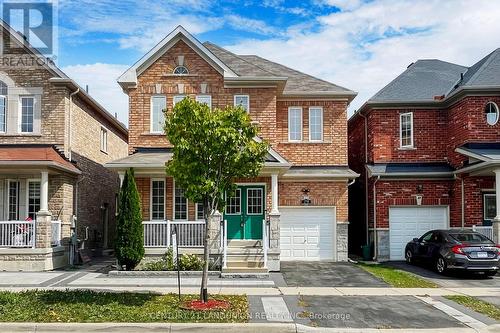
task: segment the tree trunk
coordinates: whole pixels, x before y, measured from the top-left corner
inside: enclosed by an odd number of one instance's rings
[[[208,291],[207,286],[208,282],[208,278],[209,260],[210,256],[209,241],[209,213],[208,215],[209,209],[208,205],[210,200],[205,199],[204,202],[205,229],[204,246],[204,265],[203,269],[201,286],[200,293],[200,301],[204,303],[208,302]]]

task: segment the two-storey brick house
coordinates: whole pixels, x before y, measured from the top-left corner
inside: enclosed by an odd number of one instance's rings
[[[127,129],[57,67],[44,59],[20,34],[1,21],[3,51],[0,72],[0,270],[46,270],[69,265],[69,240],[73,227],[86,248],[106,248],[112,239],[114,224],[116,195],[119,189],[119,179],[117,174],[103,167],[104,163],[127,155]]]
[[[118,81],[129,98],[129,156],[105,165],[123,174],[128,167],[133,167],[141,196],[147,254],[162,254],[169,243],[166,230],[176,224],[180,234],[180,244],[184,251],[201,252],[203,226],[201,205],[185,200],[182,188],[176,187],[175,180],[165,175],[165,164],[172,156],[169,143],[163,131],[164,115],[162,111],[171,112],[175,103],[187,96],[215,108],[222,108],[228,105],[242,105],[260,128],[260,136],[272,145],[260,176],[254,179],[235,179],[238,186],[235,196],[228,199],[221,226],[215,225],[214,236],[221,240],[212,250],[214,254],[225,252],[226,271],[262,270],[279,270],[280,260],[347,260],[347,188],[349,181],[358,176],[347,167],[347,106],[355,96],[354,92],[256,56],[234,54],[212,43],[201,43],[183,28],[178,27],[120,77]]]
[[[398,260],[405,257],[404,249],[407,242],[429,230],[443,228],[470,228],[474,226],[498,240],[498,224],[495,220],[500,221],[500,187],[500,126],[499,122],[500,84],[500,48],[470,67],[462,66],[438,60],[420,60],[410,65],[405,71],[366,102],[349,120],[349,166],[362,175],[350,189],[350,216],[351,226],[358,231],[351,242],[353,251],[368,240],[375,245],[375,258]]]

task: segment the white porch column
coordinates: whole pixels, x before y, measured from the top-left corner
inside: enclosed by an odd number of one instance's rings
[[[42,171],[41,174],[40,198],[40,211],[43,212],[48,212],[48,192],[49,184],[48,175],[48,171]]]
[[[495,183],[496,205],[496,216],[493,220],[492,222],[493,230],[493,241],[498,244],[500,243],[500,169],[496,169],[495,171],[494,169],[495,177]]]
[[[272,202],[271,216],[272,215],[279,215],[278,202],[278,174],[273,173],[271,176]]]

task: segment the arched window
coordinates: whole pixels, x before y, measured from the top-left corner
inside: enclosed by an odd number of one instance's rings
[[[185,75],[189,74],[189,73],[188,69],[184,66],[178,66],[174,69],[173,74],[180,75]]]
[[[488,102],[485,107],[484,111],[486,115],[486,120],[488,124],[493,126],[493,125],[497,124],[497,123],[499,119],[499,109],[496,103],[492,102]]]
[[[2,81],[0,81],[0,132],[5,132],[6,130],[6,112],[7,104],[8,88],[6,84]]]

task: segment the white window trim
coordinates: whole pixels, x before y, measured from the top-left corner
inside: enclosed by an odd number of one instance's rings
[[[178,102],[176,102],[176,98],[182,97],[181,100],[182,101],[185,97],[186,99],[187,95],[179,94],[181,95],[174,95],[172,99],[172,104],[173,108]]]
[[[201,97],[208,97],[209,99],[209,103],[207,104],[211,110],[212,108],[212,96],[207,94],[199,94],[201,95],[196,95],[195,99],[198,103],[199,102],[198,98]]]
[[[323,142],[324,136],[324,128],[323,111],[323,107],[318,106],[316,107],[312,106],[314,107],[309,107],[309,141],[312,142]],[[321,120],[320,126],[321,130],[321,138],[319,139],[312,139],[311,136],[311,110],[313,109],[320,110]]]
[[[153,221],[162,221],[166,220],[166,212],[167,208],[166,201],[166,179],[164,178],[151,178],[150,181],[150,220]],[[161,219],[153,219],[153,182],[156,181],[162,181],[164,184],[164,194],[163,192],[164,198],[164,205],[163,218]]]
[[[239,205],[240,209],[239,213],[228,213],[227,210],[228,205],[226,204],[225,211],[225,215],[234,216],[242,215],[242,189],[240,188],[236,188],[234,192],[239,191],[240,194],[239,199]],[[228,196],[226,191],[225,195],[226,201],[227,204],[227,202]]]
[[[101,126],[100,131],[100,151],[107,154],[108,152],[108,131],[109,133],[108,129],[103,126]],[[103,133],[105,133],[105,134],[106,139],[104,143],[103,137],[104,139]]]
[[[406,149],[407,148],[414,148],[414,125],[413,112],[404,112],[406,113],[401,113],[399,119],[399,132],[400,144],[400,148]],[[410,120],[411,140],[411,144],[409,145],[405,145],[405,147],[402,143],[402,117],[409,115],[410,115]]]
[[[30,217],[29,216],[29,184],[37,182],[40,183],[40,200],[41,198],[41,178],[33,178],[31,179],[26,179],[26,218]],[[35,221],[36,219],[36,214],[35,216]],[[36,211],[35,213],[37,213]]]
[[[486,121],[487,125],[491,126],[495,126],[500,120],[500,110],[498,106],[495,102],[491,101],[490,101],[486,103],[485,107],[489,105],[490,103],[494,107],[496,111],[496,115],[497,117],[495,123],[491,124],[488,122],[487,115],[486,117]],[[484,113],[484,108],[483,111]]]
[[[172,212],[173,212],[172,216],[172,220],[175,221],[188,221],[189,219],[189,201],[186,197],[186,218],[184,219],[176,219],[175,217],[176,207],[175,202],[176,194],[175,192],[176,188],[175,179],[173,179],[173,196],[172,194],[173,202],[173,207]]]
[[[35,123],[36,103],[36,97],[33,95],[21,95],[19,96],[18,105],[18,109],[19,107],[18,114],[18,132],[22,134],[26,134],[35,133]],[[31,98],[33,101],[33,121],[32,126],[33,130],[30,132],[22,131],[22,100],[26,98]]]
[[[496,194],[490,193],[484,193],[483,196],[483,220],[491,221],[493,219],[488,219],[486,215],[486,207],[485,203],[486,201],[486,197],[491,197],[495,198],[496,196]]]
[[[10,184],[13,183],[18,183],[17,190],[17,202],[16,219],[12,220],[13,221],[19,221],[20,209],[20,203],[19,203],[21,195],[20,182],[19,180],[12,179],[8,179],[7,182],[6,196],[7,198],[7,206],[5,212],[6,217],[5,215],[6,220],[9,220],[10,212]]]
[[[163,133],[163,131],[162,130],[158,131],[154,131],[153,128],[153,99],[159,97],[163,97],[165,100],[165,108],[167,105],[167,96],[162,94],[155,94],[150,97],[150,133],[159,134]]]
[[[240,97],[246,97],[247,99],[247,113],[250,113],[250,96],[247,94],[235,94],[233,98],[233,104],[234,106],[238,106],[236,102],[236,99]]]
[[[8,110],[8,95],[0,95],[0,98],[4,98],[4,117],[5,127],[3,131],[0,128],[0,133],[4,134],[7,132],[8,114],[7,116]]]
[[[264,189],[260,187],[250,187],[246,189],[246,208],[247,212],[246,215],[255,216],[264,215],[265,209],[264,200],[265,202],[264,193]],[[249,208],[249,191],[252,190],[258,190],[261,194],[261,201],[262,199],[261,206],[261,213],[250,213],[248,212]]]
[[[302,107],[294,106],[290,106],[288,109],[288,141],[291,142],[302,142],[303,140],[303,111]],[[296,110],[300,110],[300,139],[298,140],[292,140],[290,134],[291,136],[290,125],[290,113],[292,109]]]
[[[199,203],[195,203],[195,220],[198,221],[204,221],[204,219],[199,219],[198,216],[198,207]]]

